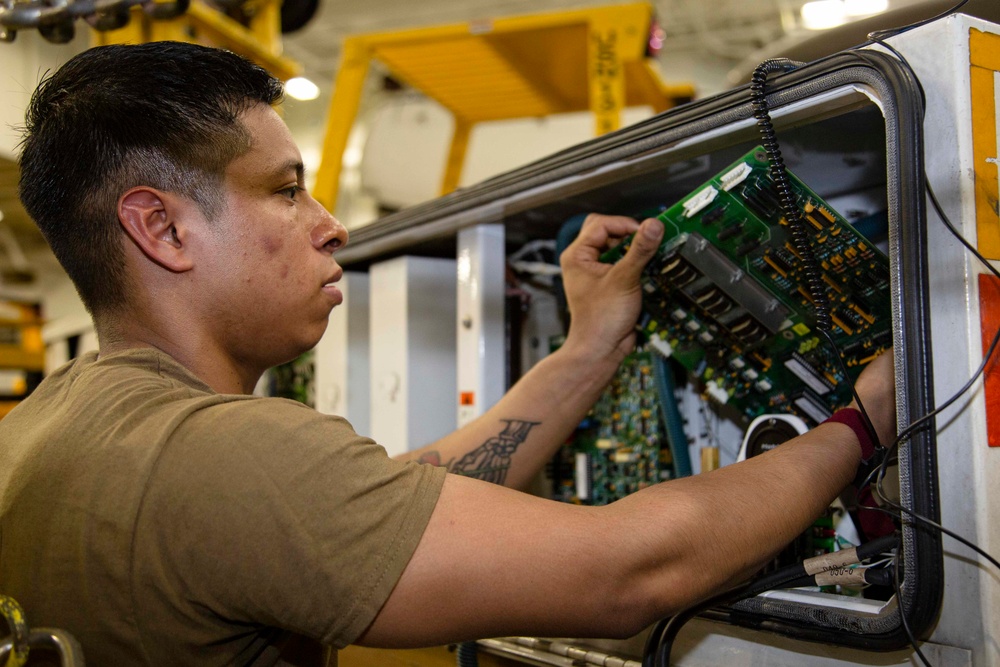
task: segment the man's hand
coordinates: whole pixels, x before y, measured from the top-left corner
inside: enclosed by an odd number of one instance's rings
[[[516,488],[525,488],[579,424],[601,394],[634,342],[634,328],[641,305],[640,276],[643,268],[655,252],[664,229],[657,220],[648,220],[642,227],[630,218],[592,215],[587,218],[578,238],[563,253],[561,259],[567,294],[573,318],[568,339],[561,349],[538,363],[492,408],[473,422],[419,451],[406,453],[405,458],[454,462],[447,466],[453,472],[489,480]],[[640,231],[627,254],[615,265],[600,263],[600,253],[636,230]]]
[[[891,347],[866,366],[855,384],[855,388],[876,431],[880,444],[884,447],[889,445],[896,439],[896,402],[893,359],[895,359]],[[852,401],[849,407],[857,409],[856,401]]]
[[[641,308],[640,276],[644,267],[656,252],[663,234],[663,225],[657,219],[647,219],[641,224],[628,217],[591,214],[586,220],[577,239],[562,253],[561,262],[567,299],[571,315],[571,326],[565,347],[584,346],[590,355],[612,356],[619,361],[634,348],[635,340],[634,328]],[[635,231],[635,238],[625,256],[613,265],[600,262],[600,255]]]

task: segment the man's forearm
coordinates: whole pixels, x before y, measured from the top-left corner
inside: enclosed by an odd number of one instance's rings
[[[672,614],[747,577],[804,529],[853,477],[861,452],[850,427],[829,423],[757,457],[712,472],[654,485],[607,506],[587,507],[541,500],[529,495],[449,475],[420,544],[390,598],[361,641],[372,646],[415,646],[480,636],[535,634],[542,636],[631,636],[657,619]]]
[[[524,488],[578,425],[616,372],[619,360],[615,358],[594,359],[581,347],[568,345],[544,359],[526,375],[491,409],[468,425],[422,449],[404,454],[399,458],[414,459],[446,467],[453,473],[477,478],[515,488]]]
[[[632,531],[643,536],[644,550],[621,549],[623,572],[646,572],[647,576],[631,580],[646,590],[658,590],[663,597],[653,597],[654,606],[672,613],[698,599],[746,579],[803,530],[849,484],[860,460],[860,448],[851,429],[841,424],[825,424],[783,445],[737,465],[655,486],[601,509],[614,515],[608,523],[618,532],[613,538],[626,541]]]
[[[575,240],[560,256],[567,301],[573,322],[564,347],[534,367],[497,405],[471,424],[421,450],[404,456],[447,466],[452,472],[487,480],[522,489],[572,432],[612,377],[624,356],[634,347],[634,327],[640,313],[642,293],[639,280],[644,267],[656,251],[663,234],[663,224],[652,218],[641,223],[626,217],[593,214],[588,217]],[[601,262],[601,253],[634,232],[634,237],[625,256],[613,265]]]

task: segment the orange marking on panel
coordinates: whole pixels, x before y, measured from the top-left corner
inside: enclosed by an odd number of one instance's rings
[[[998,193],[997,136],[997,111],[995,101],[995,73],[1000,70],[1000,35],[970,29],[970,92],[973,150],[973,163],[975,178],[975,201],[978,250],[989,259],[1000,259],[1000,197]]]
[[[979,289],[981,324],[983,353],[985,353],[1000,326],[1000,279],[988,274],[979,274]],[[990,447],[1000,447],[1000,351],[995,351],[984,372],[984,381],[988,443]]]

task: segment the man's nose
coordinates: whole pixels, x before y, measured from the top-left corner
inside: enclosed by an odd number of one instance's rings
[[[313,245],[319,249],[323,249],[332,253],[347,244],[349,239],[349,234],[346,228],[316,200],[311,200],[318,214],[318,221],[311,234]]]

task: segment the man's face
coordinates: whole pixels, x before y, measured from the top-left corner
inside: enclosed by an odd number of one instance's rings
[[[311,348],[323,334],[331,308],[342,302],[342,293],[333,285],[343,274],[332,255],[348,241],[346,229],[304,190],[301,156],[284,122],[269,106],[257,105],[239,117],[251,136],[251,149],[231,162],[225,173],[223,210],[209,225],[196,278],[206,284],[214,336],[224,350],[240,363],[263,368],[286,361]]]

